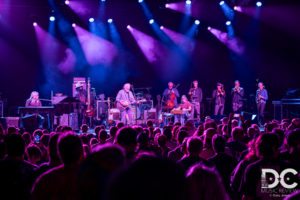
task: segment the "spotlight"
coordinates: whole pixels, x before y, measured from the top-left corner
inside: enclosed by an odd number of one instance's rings
[[[75,22],[74,24],[73,22],[72,27],[75,28],[76,26]]]
[[[89,18],[89,22],[91,23],[95,21],[94,18]]]
[[[231,21],[226,21],[226,25],[228,26],[231,25]]]
[[[169,8],[170,4],[165,4],[165,8]]]
[[[192,3],[191,0],[186,0],[186,4],[189,5]]]
[[[107,0],[101,0],[101,2],[105,2]]]
[[[207,29],[210,30],[211,30],[211,27],[209,25]]]
[[[199,20],[195,20],[194,22],[197,26],[198,24],[199,26],[200,22]]]
[[[109,23],[112,23],[113,21],[114,20],[110,18],[106,21]]]
[[[54,16],[50,16],[49,20],[51,21],[55,21],[55,17]]]
[[[225,2],[224,1],[220,1],[219,5],[222,6]]]
[[[149,24],[153,24],[154,23],[154,19],[150,19],[149,22]]]
[[[144,1],[142,0],[138,0],[138,3],[142,3]]]
[[[37,26],[37,22],[33,22],[33,26],[36,27]]]
[[[127,29],[131,29],[131,26],[129,25],[127,25]]]
[[[70,1],[69,3],[69,0],[65,0],[65,4],[68,5],[69,5]]]
[[[257,3],[256,1],[256,6],[259,7],[263,6],[262,5],[262,2],[258,1]]]
[[[162,26],[160,26],[160,29],[163,30],[165,28]]]

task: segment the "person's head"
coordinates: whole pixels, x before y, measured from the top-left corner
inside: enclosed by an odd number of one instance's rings
[[[30,144],[32,141],[32,137],[30,133],[26,132],[22,134],[22,138],[24,139],[26,146]]]
[[[167,137],[165,135],[161,134],[160,134],[158,138],[158,143],[159,147],[163,148],[166,147],[167,139]]]
[[[165,128],[163,132],[163,133],[166,137],[169,142],[172,138],[172,132],[171,128]]]
[[[188,137],[188,133],[186,131],[182,130],[180,131],[179,132],[177,136],[177,140],[178,144],[182,144],[183,140],[187,137]]]
[[[102,130],[101,126],[96,126],[94,129],[94,131],[97,137],[99,137],[100,130]]]
[[[184,103],[188,102],[188,100],[186,96],[184,95],[182,95],[182,102]]]
[[[299,155],[300,157],[300,128],[293,130],[288,132],[287,135],[287,142],[289,153],[292,155]]]
[[[225,149],[226,141],[223,136],[219,135],[214,135],[212,139],[212,143],[214,152],[217,153],[221,153],[225,152]]]
[[[264,89],[264,85],[261,81],[260,83],[259,81],[258,86],[260,90]]]
[[[198,137],[190,137],[187,142],[187,149],[189,156],[199,156],[200,152],[201,153],[203,146],[203,144],[200,138]]]
[[[71,132],[67,133],[65,133],[60,136],[58,142],[58,151],[61,158],[64,164],[67,165],[78,164],[83,158],[83,146],[79,136]]]
[[[236,127],[232,129],[232,139],[241,141],[243,138],[243,129],[240,127]]]
[[[204,147],[207,148],[212,148],[212,139],[215,134],[217,134],[217,133],[216,129],[212,128],[207,128],[209,129],[205,130],[204,135]]]
[[[125,126],[123,122],[118,122],[116,126],[117,126],[117,129],[119,129]]]
[[[229,121],[229,118],[227,117],[225,117],[221,119],[222,124],[227,125]]]
[[[186,199],[187,195],[186,188],[186,182],[184,172],[179,166],[172,162],[167,160],[160,159],[148,154],[143,154],[140,158],[136,160],[128,166],[120,171],[120,172],[113,180],[108,190],[108,200],[113,200],[130,199],[135,200],[139,199],[172,200],[177,200]]]
[[[174,85],[173,82],[169,82],[168,84],[168,88],[171,89],[175,86]]]
[[[249,127],[247,130],[247,135],[249,138],[253,138],[256,133],[257,133],[255,128],[253,127]]]
[[[35,100],[35,101],[39,99],[39,93],[36,91],[32,91],[31,94],[30,99]]]
[[[234,119],[233,118],[232,123],[231,125],[232,129],[236,127],[238,127],[239,123],[240,122],[236,119]]]
[[[193,87],[196,88],[198,87],[198,81],[196,80],[194,81],[193,82]]]
[[[7,129],[6,133],[8,134],[6,135],[14,134],[18,133],[18,131],[16,127],[14,126],[9,126]]]
[[[239,80],[237,80],[233,83],[235,83],[235,87],[237,88],[241,85],[240,84]]]
[[[150,143],[150,141],[149,134],[148,134],[144,132],[140,133],[139,133],[137,137],[137,143],[139,144],[139,148],[144,147],[149,147]]]
[[[40,138],[40,143],[46,147],[49,145],[50,134],[46,133],[48,134],[43,134]]]
[[[87,124],[82,124],[81,129],[82,134],[83,133],[87,133],[87,132],[89,128]]]
[[[118,128],[116,126],[112,126],[111,128],[110,126],[109,133],[112,138],[115,138],[116,132],[117,134]]]
[[[128,92],[130,91],[130,87],[131,87],[130,83],[125,83],[124,85],[124,89],[127,93]]]
[[[94,147],[92,146],[99,144],[99,142],[97,138],[91,138],[89,145],[90,147]]]
[[[6,151],[8,156],[14,158],[23,158],[23,157],[25,150],[25,142],[21,135],[14,133],[9,135],[6,135],[5,139],[6,149]]]
[[[255,147],[257,156],[261,158],[272,158],[277,157],[278,153],[279,143],[279,139],[277,135],[275,134],[263,134],[259,136],[259,137],[256,141]]]
[[[32,164],[37,164],[41,161],[42,155],[42,153],[40,149],[37,145],[33,144],[29,145],[26,149],[26,154],[29,162],[34,163]]]
[[[188,171],[186,176],[188,183],[189,192],[191,195],[191,199],[196,200],[196,199],[207,200],[229,200],[229,198],[222,183],[221,177],[215,169],[207,167],[202,164],[195,164],[195,165],[191,167]]]
[[[135,151],[137,144],[137,143],[136,139],[137,135],[136,131],[132,128],[128,127],[124,127],[120,129],[119,129],[116,135],[116,143],[123,147],[126,151]]]
[[[108,135],[106,131],[107,130],[101,130],[99,134],[99,140],[100,144],[102,144],[106,143],[107,137],[108,139]]]
[[[148,127],[153,128],[153,121],[151,120],[147,120],[147,123],[146,123]]]
[[[221,82],[220,84],[218,81],[217,85],[217,89],[220,90],[221,90],[223,86]]]
[[[60,164],[61,160],[58,153],[58,145],[57,145],[59,137],[62,134],[58,133],[51,133],[50,136],[49,144],[48,149],[50,160],[52,162],[59,162]]]
[[[215,120],[211,119],[207,119],[204,124],[204,130],[208,130],[206,129],[211,128],[217,129],[217,122],[216,124]]]

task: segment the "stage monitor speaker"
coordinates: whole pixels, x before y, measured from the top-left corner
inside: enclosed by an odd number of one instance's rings
[[[149,119],[153,120],[157,120],[157,110],[155,108],[151,108],[150,110],[144,112],[145,116],[144,119],[147,120],[151,120]]]

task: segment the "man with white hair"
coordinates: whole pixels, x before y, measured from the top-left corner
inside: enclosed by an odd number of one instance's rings
[[[132,92],[130,90],[131,86],[129,83],[125,83],[123,89],[119,91],[116,98],[118,110],[119,108],[121,115],[121,120],[124,124],[128,124],[131,125],[132,123],[132,110],[130,106],[132,104],[135,102],[135,99]]]

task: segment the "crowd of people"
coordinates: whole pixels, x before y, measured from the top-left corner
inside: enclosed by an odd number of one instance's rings
[[[184,199],[197,200],[212,200],[243,199],[247,200],[270,199],[300,199],[299,185],[300,151],[300,119],[284,119],[280,122],[275,120],[266,123],[262,131],[258,125],[241,118],[237,119],[231,114],[218,122],[207,117],[204,123],[196,128],[193,121],[188,121],[184,124],[176,123],[171,123],[161,128],[155,126],[151,120],[144,126],[136,125],[129,127],[120,122],[106,130],[104,126],[97,126],[91,134],[87,125],[82,125],[79,133],[74,132],[70,127],[66,126],[57,127],[56,131],[50,133],[46,130],[37,129],[32,134],[16,127],[9,127],[5,131],[0,125],[0,191],[1,199],[101,199],[114,200],[135,199],[180,200]]]

